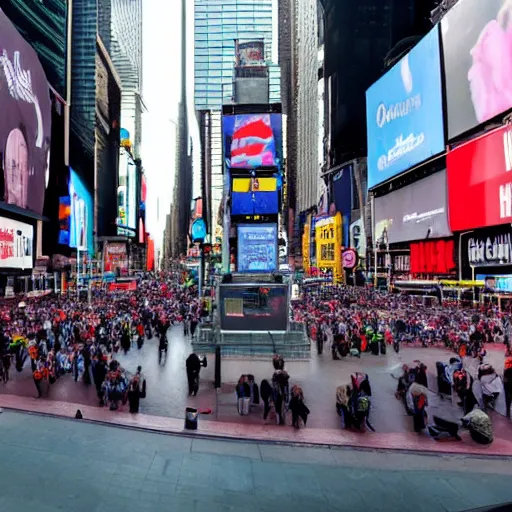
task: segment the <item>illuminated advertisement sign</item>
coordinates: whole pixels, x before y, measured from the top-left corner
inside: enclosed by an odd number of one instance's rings
[[[71,204],[69,196],[64,196],[59,198],[59,237],[58,242],[59,244],[69,246],[70,242],[71,216]]]
[[[389,244],[432,238],[440,238],[452,236],[448,223],[446,171],[444,170],[374,200],[374,220],[375,224],[374,239],[379,243]]]
[[[118,235],[134,237],[136,233],[137,223],[137,209],[136,205],[137,199],[137,172],[136,165],[131,156],[124,148],[120,148],[119,169],[118,206]]]
[[[446,13],[441,23],[442,32],[446,90],[448,130],[449,139],[454,138],[512,108],[512,92],[510,85],[512,69],[510,63],[512,59],[511,32],[510,20],[512,11],[510,2],[506,0],[461,0]]]
[[[277,228],[276,224],[245,224],[238,226],[238,272],[245,273],[268,273],[276,271],[278,267],[277,232]]]
[[[318,219],[315,224],[315,237],[317,266],[323,275],[331,273],[333,278],[333,283],[341,283],[343,279],[342,256],[341,252],[342,242],[342,216],[338,212],[335,216],[331,216]]]
[[[231,198],[231,215],[266,215],[277,214],[279,209],[278,193],[277,188],[277,179],[272,177],[268,178],[234,178],[233,182]]]
[[[128,259],[126,243],[118,242],[110,242],[105,245],[104,251],[104,264],[105,272],[113,272],[117,269],[124,270],[128,268]]]
[[[69,194],[70,202],[70,227],[69,246],[87,252],[92,255],[94,251],[93,228],[94,220],[93,203],[92,198],[85,185],[75,171],[70,168]]]
[[[223,116],[224,156],[227,168],[252,169],[264,166],[271,167],[277,167],[281,165],[282,157],[282,114],[244,114]]]
[[[7,268],[30,269],[33,267],[33,226],[20,222],[2,217],[0,217],[0,268]]]
[[[51,130],[51,107],[48,84],[44,71],[34,50],[22,37],[4,13],[0,9],[0,99],[1,111],[0,134],[0,165],[3,169],[3,195],[6,203],[41,214],[43,210],[46,180],[50,158]]]
[[[254,41],[250,42],[236,43],[237,65],[241,67],[261,67],[265,66],[264,43],[263,41]]]
[[[436,25],[419,43],[379,80],[366,91],[367,117],[368,163],[368,189],[386,181],[437,154],[441,153],[445,150],[441,77],[439,31]]]

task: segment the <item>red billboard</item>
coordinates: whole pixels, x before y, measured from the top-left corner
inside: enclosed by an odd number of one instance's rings
[[[512,126],[508,125],[488,133],[456,148],[447,154],[448,188],[449,221],[452,232],[461,231],[509,223],[512,221]]]

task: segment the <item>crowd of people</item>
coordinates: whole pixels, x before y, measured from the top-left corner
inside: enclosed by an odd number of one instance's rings
[[[0,304],[0,380],[8,381],[13,367],[20,373],[26,365],[30,365],[37,394],[40,398],[47,387],[66,374],[71,374],[74,380],[95,385],[100,406],[109,405],[112,410],[117,409],[120,403],[130,402],[130,412],[139,412],[139,401],[146,396],[146,383],[141,366],[130,376],[115,358],[120,351],[126,353],[134,347],[141,348],[146,340],[158,335],[160,357],[167,352],[167,330],[171,325],[182,323],[186,332],[193,333],[204,313],[194,287],[187,288],[180,285],[180,274],[164,274],[157,276],[148,274],[139,277],[136,292],[118,292],[96,291],[90,302],[71,295],[53,295],[25,300],[21,303],[5,301]]]
[[[401,345],[418,343],[426,347],[436,344],[452,349],[462,357],[468,355],[481,356],[486,343],[495,343],[509,346],[512,328],[512,315],[510,311],[503,312],[493,305],[465,307],[455,304],[433,305],[425,307],[422,298],[401,294],[389,294],[366,288],[345,287],[333,289],[329,296],[318,294],[318,290],[305,291],[293,308],[295,320],[306,324],[310,338],[316,342],[318,352],[322,353],[324,345],[329,344],[334,359],[347,355],[353,347],[357,352],[364,351],[385,352],[385,345],[391,345],[398,353]]]

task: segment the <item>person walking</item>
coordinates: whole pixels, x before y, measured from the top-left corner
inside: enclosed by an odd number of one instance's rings
[[[511,416],[512,394],[512,350],[509,346],[506,353],[505,363],[504,367],[503,380],[505,394],[506,406],[506,415],[509,420]]]
[[[197,354],[193,353],[189,355],[186,361],[186,368],[188,384],[189,396],[191,395],[196,396],[198,391],[199,385],[199,375],[201,366],[201,362]]]
[[[139,413],[140,398],[145,398],[146,394],[146,382],[143,374],[142,373],[142,367],[138,365],[136,373],[129,383],[128,392],[129,409],[130,413]]]

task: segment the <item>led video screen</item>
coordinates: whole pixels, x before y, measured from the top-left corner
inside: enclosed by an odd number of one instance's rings
[[[287,285],[278,284],[257,286],[245,286],[224,284],[220,286],[221,324],[221,330],[242,331],[286,331],[288,322],[288,297],[289,291]]]
[[[243,273],[270,273],[277,270],[277,228],[276,224],[246,224],[238,226],[238,272]]]
[[[224,159],[228,168],[247,169],[252,169],[260,167],[280,167],[282,159],[282,114],[240,114],[223,116]]]

